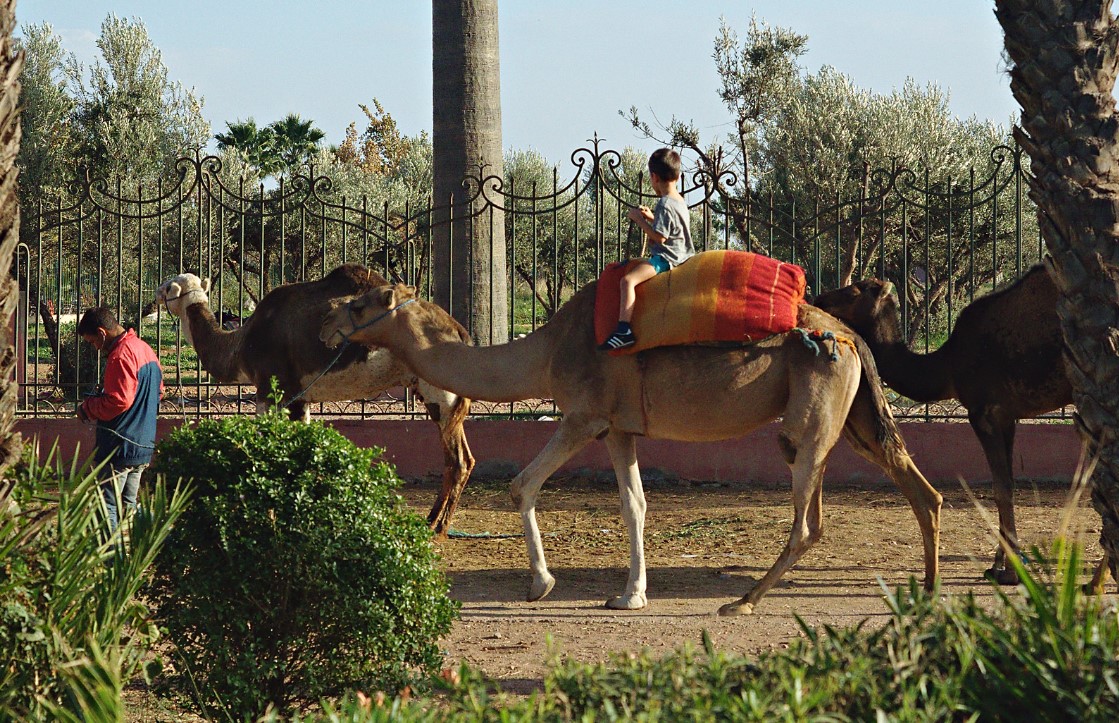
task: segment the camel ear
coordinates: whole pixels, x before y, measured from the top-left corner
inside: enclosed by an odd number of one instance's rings
[[[379,299],[380,305],[386,309],[393,309],[396,305],[396,288],[391,286],[384,287],[380,290]]]
[[[166,302],[167,299],[175,298],[181,295],[182,291],[181,285],[175,281],[170,281],[163,290],[162,288],[160,301]]]
[[[873,312],[876,316],[881,313],[884,306],[890,305],[896,307],[895,295],[897,294],[897,290],[894,284],[887,282],[876,287],[875,292],[872,297],[873,301]]]
[[[209,278],[201,279],[201,288],[203,292],[208,293],[210,289],[211,282]]]

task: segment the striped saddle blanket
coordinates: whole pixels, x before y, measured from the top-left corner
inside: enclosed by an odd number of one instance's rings
[[[639,285],[632,325],[637,341],[635,346],[609,352],[616,355],[632,353],[654,347],[706,342],[752,342],[774,334],[788,332],[796,325],[798,306],[804,302],[806,283],[802,267],[758,254],[728,250],[701,252],[667,273],[659,274]],[[635,261],[626,261],[608,265],[598,280],[596,291],[595,326],[596,343],[602,344],[616,327],[620,300],[619,280]]]

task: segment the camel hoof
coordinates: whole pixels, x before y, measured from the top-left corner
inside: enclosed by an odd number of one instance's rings
[[[552,575],[546,573],[546,576],[533,580],[527,599],[528,602],[534,602],[542,599],[548,595],[554,587],[555,579]]]
[[[645,594],[635,594],[631,595],[625,595],[613,597],[605,602],[605,607],[609,609],[624,610],[638,610],[644,608],[647,604],[647,600]]]
[[[999,568],[993,567],[985,571],[984,576],[988,579],[1000,585],[1015,585],[1019,584],[1019,579],[1016,571],[1012,568]]]
[[[725,616],[748,615],[753,614],[754,610],[754,604],[749,602],[741,601],[725,604],[718,611],[718,616]]]

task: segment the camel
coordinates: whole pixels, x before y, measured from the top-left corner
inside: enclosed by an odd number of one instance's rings
[[[427,519],[435,534],[444,537],[475,462],[464,435],[463,422],[469,411],[470,400],[450,393],[417,378],[391,353],[355,345],[337,354],[313,338],[332,302],[388,283],[383,277],[360,265],[350,264],[338,267],[321,280],[279,286],[263,297],[251,316],[233,331],[224,330],[207,304],[209,283],[190,273],[177,276],[157,288],[157,299],[175,316],[185,321],[182,327],[187,341],[195,348],[203,368],[219,382],[255,384],[258,412],[267,408],[271,378],[276,377],[291,418],[310,420],[310,403],[371,398],[394,386],[410,386],[422,399],[429,416],[439,427],[444,456],[442,487]],[[470,340],[460,325],[456,330],[464,344]],[[336,356],[338,360],[324,373]]]
[[[869,279],[817,296],[812,304],[843,320],[862,336],[874,354],[882,379],[900,394],[921,403],[957,398],[967,411],[969,422],[981,445],[991,471],[994,497],[999,519],[1000,544],[987,575],[1001,584],[1018,584],[1018,574],[1006,562],[1006,548],[1018,550],[1014,508],[1013,447],[1016,423],[1018,419],[1032,418],[1072,403],[1072,391],[1062,360],[1062,340],[1056,308],[1059,293],[1044,266],[1039,263],[1009,287],[977,299],[962,310],[946,343],[928,355],[910,351],[902,335],[900,310],[891,282]]]
[[[781,416],[780,451],[792,472],[794,522],[786,546],[761,580],[740,599],[719,608],[720,615],[750,614],[762,597],[822,534],[822,478],[826,457],[842,433],[861,455],[881,466],[906,495],[917,518],[923,539],[926,588],[931,588],[937,575],[941,497],[914,466],[897,431],[868,349],[847,327],[813,307],[802,306],[802,327],[829,330],[852,341],[837,345],[837,361],[815,354],[795,332],[777,335],[748,346],[674,346],[616,357],[597,350],[593,328],[595,281],[584,287],[543,326],[524,337],[502,345],[475,348],[462,343],[448,314],[438,306],[416,298],[414,289],[400,285],[382,287],[339,305],[325,316],[319,338],[333,346],[347,340],[389,349],[419,376],[472,399],[503,401],[552,397],[563,414],[558,430],[542,451],[512,482],[512,497],[521,515],[532,578],[527,597],[530,602],[544,598],[556,583],[546,564],[535,512],[537,494],[548,477],[592,439],[604,439],[614,467],[630,544],[630,570],[624,593],[605,601],[610,609],[640,609],[647,605],[643,536],[646,504],[636,456],[635,436],[693,441],[712,441],[737,437]]]

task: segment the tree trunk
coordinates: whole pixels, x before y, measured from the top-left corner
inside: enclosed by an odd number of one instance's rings
[[[503,178],[497,0],[433,0],[433,147],[435,215],[433,221],[434,269],[434,300],[468,328],[477,341],[487,344],[507,342],[509,331],[509,305],[504,218],[499,209],[475,203],[474,211],[484,208],[481,214],[471,220],[472,210],[462,204],[474,189],[463,188],[464,178],[478,174]]]
[[[13,54],[12,33],[15,26],[15,0],[0,0],[0,479],[18,457],[22,446],[20,438],[14,427],[17,404],[18,384],[12,375],[15,356],[13,315],[18,304],[18,286],[11,273],[12,262],[19,237],[19,209],[17,187],[18,170],[16,164],[21,134],[19,112],[20,80],[23,58]]]
[[[1111,13],[1111,0],[996,0],[996,14],[1004,29],[1007,53],[1012,62],[1011,89],[1023,110],[1021,126],[1014,134],[1033,162],[1029,193],[1037,204],[1042,232],[1052,258],[1051,272],[1063,296],[1057,307],[1065,342],[1065,361],[1073,386],[1079,426],[1088,444],[1099,456],[1091,481],[1093,502],[1103,521],[1101,540],[1114,573],[1119,562],[1119,245],[1116,240],[1119,229],[1119,121],[1112,92],[1117,74],[1119,27]]]

